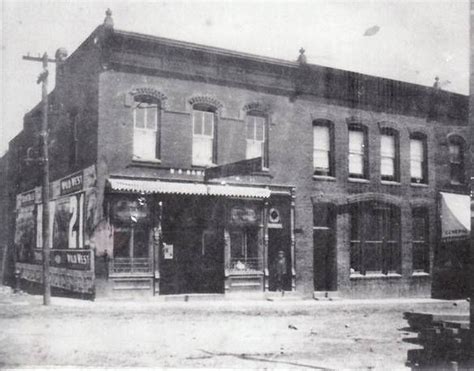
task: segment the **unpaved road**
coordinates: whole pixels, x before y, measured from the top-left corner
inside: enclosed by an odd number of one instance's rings
[[[429,311],[443,313],[468,312],[468,303],[464,301],[451,302],[402,300],[317,302],[313,301],[261,301],[181,302],[171,303],[146,301],[142,302],[86,302],[77,300],[53,298],[53,306],[41,307],[41,297],[24,296],[13,300],[0,300],[0,367],[56,366],[93,367],[183,367],[232,368],[314,368],[405,369],[407,350],[418,347],[402,339],[417,336],[404,330],[407,325],[401,316],[404,311]]]

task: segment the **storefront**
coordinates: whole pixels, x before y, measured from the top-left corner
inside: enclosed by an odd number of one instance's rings
[[[470,237],[471,224],[470,215],[470,197],[467,195],[440,192],[439,205],[441,234],[435,261],[433,284],[433,296],[441,298],[460,298],[468,296],[469,289],[468,284],[469,280],[467,266],[469,259]]]
[[[109,241],[101,243],[102,247],[97,246],[97,273],[98,285],[103,293],[136,290],[162,295],[203,293],[210,294],[222,294],[234,292],[262,292],[275,289],[273,263],[279,251],[284,251],[287,263],[285,290],[294,290],[294,241],[291,237],[292,214],[291,209],[291,189],[274,190],[264,187],[125,179],[110,178],[108,182],[105,201],[108,225],[102,229],[108,230]]]

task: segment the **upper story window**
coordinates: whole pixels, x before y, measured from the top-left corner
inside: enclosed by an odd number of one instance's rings
[[[201,166],[209,166],[216,163],[216,145],[217,143],[216,138],[215,112],[210,106],[198,105],[197,104],[193,106],[192,118],[193,124],[192,162],[192,165]]]
[[[398,137],[395,131],[388,130],[384,130],[381,134],[380,141],[381,149],[380,147],[381,159],[381,176],[382,180],[399,181],[399,168],[398,145]]]
[[[426,138],[420,135],[415,135],[410,138],[410,165],[411,183],[427,183],[427,166],[426,143]]]
[[[367,169],[368,167],[367,140],[367,133],[365,127],[353,125],[349,127],[349,177],[356,178],[368,178],[368,173]]]
[[[155,97],[143,95],[138,95],[134,97],[135,104],[133,111],[133,122],[134,126],[133,143],[133,155],[135,159],[148,160],[152,160],[159,159],[160,155],[160,150],[159,146],[160,142],[159,133],[160,135],[159,125],[159,102]]]
[[[463,184],[465,180],[465,176],[464,159],[464,142],[461,137],[454,136],[449,139],[448,145],[449,149],[450,175],[451,184]]]
[[[313,157],[314,175],[319,175],[334,176],[333,140],[332,123],[325,120],[318,120],[313,123]]]
[[[251,112],[247,115],[246,120],[246,159],[261,157],[264,168],[268,168],[267,137],[267,119],[265,116],[258,113]]]

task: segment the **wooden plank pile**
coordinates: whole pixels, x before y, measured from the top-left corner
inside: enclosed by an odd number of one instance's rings
[[[408,351],[407,360],[407,366],[417,369],[430,369],[437,367],[456,369],[467,365],[470,349],[469,314],[433,314],[427,313],[405,312],[404,317],[407,321],[410,327],[410,331],[418,333],[418,338],[405,340],[416,343],[424,347],[421,349],[413,349]]]

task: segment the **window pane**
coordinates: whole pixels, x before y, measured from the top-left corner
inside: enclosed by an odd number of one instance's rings
[[[146,109],[146,127],[147,129],[156,130],[157,128],[157,106],[153,104],[154,105],[150,104]]]
[[[134,129],[133,146],[133,152],[135,157],[146,159],[156,159],[156,132],[154,131],[143,129]]]
[[[363,154],[364,152],[364,134],[362,131],[358,131],[350,130],[349,133],[349,151],[350,153]]]
[[[246,143],[246,159],[261,157],[263,152],[263,142],[254,140],[247,140]]]
[[[459,144],[455,144],[451,143],[450,145],[449,143],[449,148],[450,162],[457,163],[461,162],[462,157],[461,156],[461,147]]]
[[[213,136],[213,135],[214,113],[210,112],[203,112],[204,124],[204,130],[203,134],[207,136]]]
[[[320,150],[314,149],[313,154],[313,156],[314,168],[318,169],[322,169],[329,170],[329,152],[326,150]]]
[[[113,245],[113,256],[116,257],[129,257],[130,255],[129,247],[130,235],[130,230],[124,229],[120,229],[122,230],[115,230],[113,236],[114,240]]]
[[[394,177],[395,175],[395,166],[394,159],[392,158],[386,158],[382,157],[381,160],[381,175],[384,176],[389,176]]]
[[[253,116],[247,116],[246,123],[246,138],[249,139],[253,140],[255,139],[255,135],[254,118]]]
[[[241,232],[232,232],[231,234],[230,232],[231,252],[231,258],[234,258],[232,259],[238,258],[243,259],[244,257],[244,242],[243,233]]]
[[[382,272],[382,260],[383,262],[382,253],[382,248],[383,246],[381,242],[366,242],[364,245],[364,263],[365,271],[374,272]]]
[[[313,126],[313,141],[314,149],[316,149],[328,151],[330,150],[330,141],[329,128],[325,126]]]
[[[212,138],[204,137],[199,137],[193,136],[193,165],[208,165],[212,164],[212,145],[213,143]]]
[[[350,154],[349,157],[349,170],[350,174],[363,175],[364,163],[364,159],[362,155]]]
[[[381,138],[381,155],[382,157],[386,157],[395,158],[395,140],[394,136],[388,135],[382,135]]]
[[[422,140],[415,139],[411,139],[410,144],[410,156],[411,160],[422,161],[423,161],[424,157],[424,153],[423,142]]]
[[[134,111],[135,115],[135,127],[138,128],[144,128],[145,126],[145,110],[142,105],[143,104],[139,104],[135,109]]]
[[[148,257],[148,231],[145,229],[134,229],[133,257],[139,258]]]
[[[193,111],[193,126],[194,134],[197,135],[201,135],[203,132],[202,128],[203,122],[203,113],[205,112],[199,111]]]
[[[426,241],[426,227],[427,229],[426,221],[425,217],[419,216],[414,216],[413,219],[412,231],[413,235],[413,240],[416,241]]]
[[[255,139],[261,141],[265,140],[264,139],[264,130],[265,122],[264,118],[258,117],[256,117],[255,120],[256,130],[255,135]]]
[[[423,166],[422,162],[414,160],[413,160],[410,162],[411,166],[411,178],[418,179],[422,179],[423,177]]]

